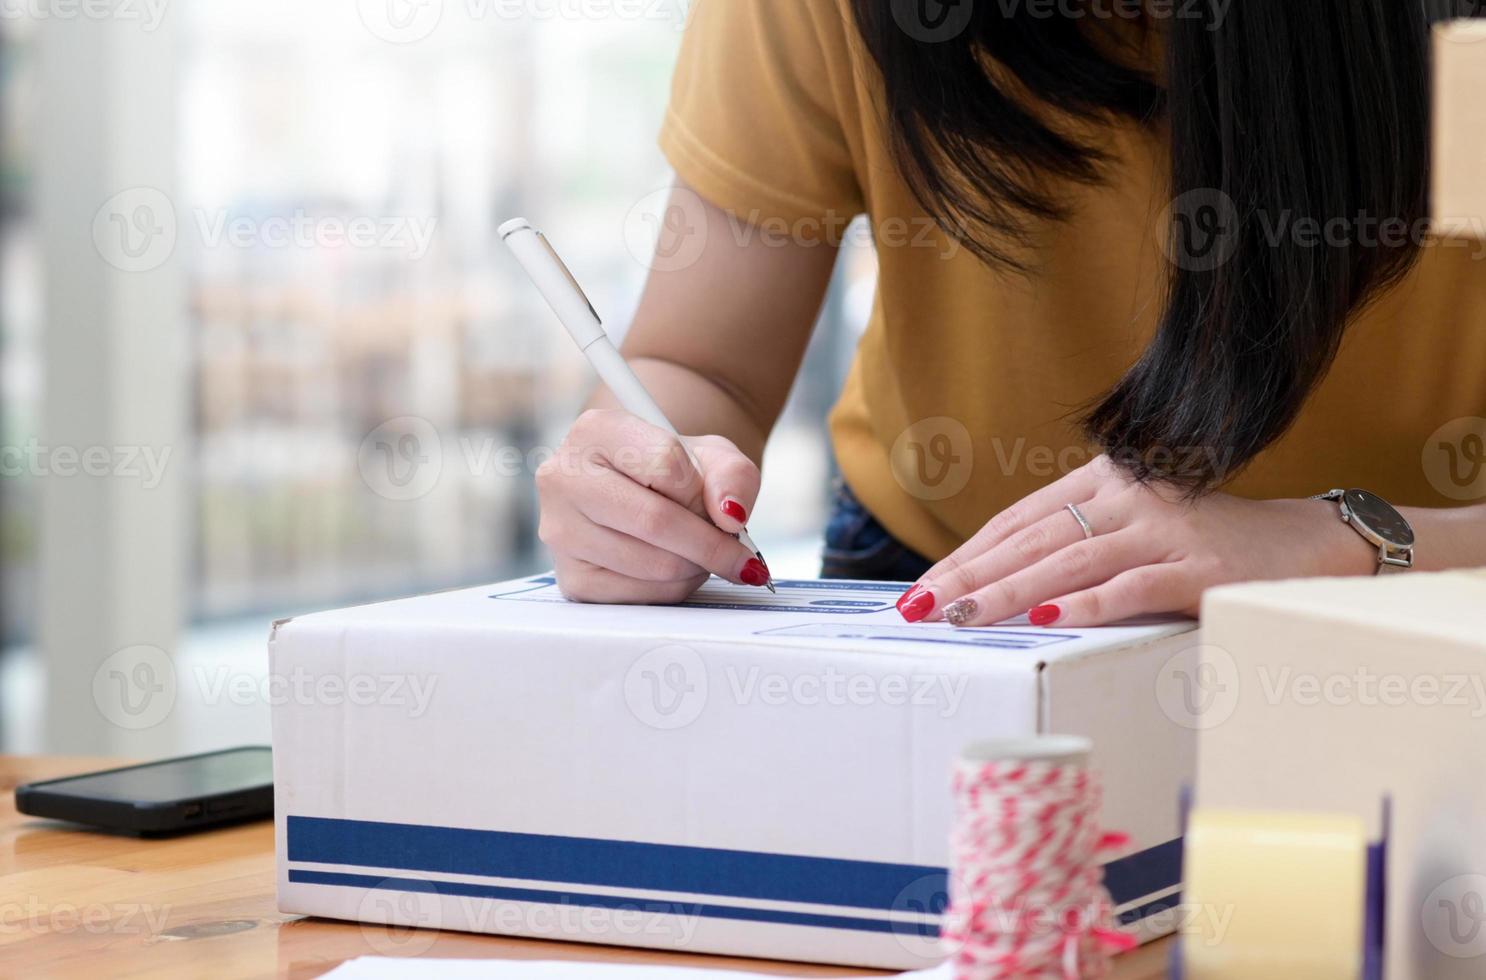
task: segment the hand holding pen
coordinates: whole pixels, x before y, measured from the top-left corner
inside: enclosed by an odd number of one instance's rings
[[[674,602],[685,598],[712,574],[746,585],[774,588],[765,562],[746,532],[747,511],[758,491],[758,469],[730,441],[717,436],[683,439],[612,344],[590,302],[546,239],[521,218],[502,225],[499,233],[624,411],[589,410],[575,423],[564,449],[537,473],[543,504],[541,535],[553,553],[560,585],[569,597],[585,601]]]

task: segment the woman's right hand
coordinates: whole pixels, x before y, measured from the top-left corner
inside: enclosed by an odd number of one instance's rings
[[[760,469],[730,441],[719,436],[687,438],[686,443],[703,465],[705,476],[696,472],[677,437],[621,410],[592,409],[579,416],[557,453],[536,471],[541,508],[539,537],[552,553],[560,590],[571,600],[596,603],[671,604],[685,600],[713,573],[735,583],[763,587],[769,575],[763,564],[732,535],[743,529],[760,487]]]

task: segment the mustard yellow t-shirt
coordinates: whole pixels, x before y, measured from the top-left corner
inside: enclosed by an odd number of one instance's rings
[[[993,270],[933,227],[897,172],[882,119],[879,74],[857,35],[847,0],[696,0],[680,57],[660,144],[680,176],[708,201],[753,223],[789,221],[806,237],[865,211],[873,228],[881,271],[871,319],[830,422],[834,448],[847,483],[890,531],[915,550],[936,560],[968,538],[995,513],[1093,457],[1077,417],[1132,365],[1156,329],[1165,277],[1166,151],[1159,134],[1131,124],[1110,129],[1106,145],[1117,162],[1102,187],[1067,186],[1072,219],[1042,229],[1032,277]],[[1254,498],[1294,498],[1348,485],[1369,488],[1398,505],[1459,506],[1461,471],[1450,471],[1437,443],[1461,437],[1486,410],[1486,245],[1429,248],[1409,278],[1354,319],[1333,369],[1309,400],[1297,424],[1224,489]]]

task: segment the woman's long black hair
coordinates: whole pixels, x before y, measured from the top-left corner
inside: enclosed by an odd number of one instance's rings
[[[1038,224],[1067,218],[1057,182],[1100,183],[1110,161],[1098,138],[1099,126],[1124,118],[1169,131],[1173,225],[1167,302],[1152,343],[1121,381],[1089,410],[1085,420],[1090,436],[1138,478],[1169,480],[1196,494],[1221,483],[1284,433],[1332,362],[1350,315],[1410,269],[1419,245],[1412,233],[1427,218],[1430,24],[1446,16],[1473,13],[1474,0],[1134,0],[1134,13],[1165,49],[1165,79],[1144,71],[1138,58],[1121,56],[1117,41],[1100,42],[1098,12],[1131,11],[1127,0],[852,0],[859,29],[884,78],[885,106],[899,166],[924,208],[984,260],[1003,269],[1031,272]],[[1273,232],[1304,220],[1334,231],[1322,239]]]

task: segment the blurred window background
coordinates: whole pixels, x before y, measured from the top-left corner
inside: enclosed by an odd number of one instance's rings
[[[120,236],[111,265],[126,265],[146,247],[130,237],[174,220],[173,261],[183,273],[186,383],[180,446],[154,447],[154,464],[180,468],[181,494],[171,513],[183,549],[179,640],[171,650],[178,704],[137,748],[191,752],[267,738],[267,703],[213,701],[212,665],[254,677],[267,674],[264,642],[270,620],[304,611],[499,579],[547,567],[537,539],[532,469],[561,437],[592,386],[588,368],[499,244],[494,228],[519,213],[545,229],[617,333],[632,315],[647,271],[633,244],[639,212],[670,179],[655,141],[685,20],[685,0],[424,0],[262,1],[135,4],[135,18],[75,30],[170,31],[174,105],[121,108],[168,118],[177,180],[170,195],[127,186],[94,235]],[[113,649],[38,650],[38,614],[49,578],[38,539],[44,496],[63,468],[28,463],[47,451],[46,276],[34,187],[48,101],[36,73],[38,33],[74,30],[41,4],[0,18],[3,179],[0,202],[0,410],[6,455],[2,487],[4,650],[0,663],[0,750],[46,750],[42,709],[49,657],[102,663]],[[779,574],[813,575],[833,467],[824,424],[870,306],[875,270],[872,250],[851,235],[791,404],[771,443],[755,533]]]

